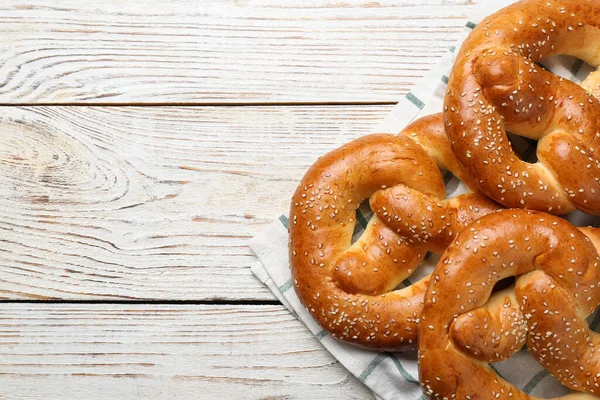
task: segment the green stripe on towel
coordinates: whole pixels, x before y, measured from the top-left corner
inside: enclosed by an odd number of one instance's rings
[[[418,380],[405,370],[400,361],[394,354],[389,354],[390,359],[391,359],[401,375],[406,381],[419,385],[419,384]]]
[[[327,332],[324,330],[321,331],[314,335],[319,340],[320,340],[327,336]]]
[[[365,381],[370,375],[377,366],[382,362],[385,357],[383,354],[378,354],[365,368],[358,378],[359,378],[360,381],[364,383]]]
[[[293,284],[292,282],[292,278],[290,278],[290,279],[279,287],[279,291],[283,294],[284,293],[291,288]]]
[[[279,218],[279,219],[283,226],[287,229],[289,228],[289,222],[288,218],[284,215],[281,215]]]
[[[368,221],[358,209],[356,212],[356,218],[363,230],[366,229],[367,225],[368,225]]]
[[[575,76],[579,72],[581,68],[584,64],[584,61],[580,59],[576,59],[572,66],[570,70],[573,75]]]
[[[524,392],[528,394],[536,387],[539,382],[549,375],[548,371],[544,370],[542,370],[532,377],[531,379],[525,386],[522,390]]]
[[[407,99],[416,106],[420,109],[423,109],[424,107],[424,103],[412,93],[410,91],[406,96]]]

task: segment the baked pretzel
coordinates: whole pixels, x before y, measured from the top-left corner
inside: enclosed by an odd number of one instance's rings
[[[454,157],[444,131],[441,113],[415,121],[400,134],[373,134],[355,140],[319,159],[307,172],[293,196],[290,214],[290,261],[295,289],[301,301],[323,328],[339,339],[361,346],[380,349],[395,349],[414,343],[428,277],[400,290],[393,290],[419,266],[428,250],[441,252],[464,226],[479,217],[501,207],[480,194],[472,193],[445,200],[445,186],[439,167],[450,170],[457,178],[468,179]],[[356,218],[356,209],[368,197],[374,214],[364,233],[355,243],[351,244]]]
[[[600,17],[600,0],[523,0],[504,8],[486,19],[476,27],[462,45],[449,79],[444,108],[446,128],[456,156],[477,182],[481,191],[507,207],[528,208],[562,215],[577,209],[596,215],[600,215],[600,102],[588,91],[600,93],[600,75],[594,72],[579,86],[540,67],[535,63],[552,55],[565,54],[576,56],[596,66],[600,65]],[[513,149],[507,135],[507,130],[521,136],[538,140],[537,162],[532,164],[522,161]]]
[[[488,305],[487,301],[495,284],[503,278],[519,275],[515,284],[516,300],[527,321],[527,342],[529,350],[543,366],[565,385],[575,390],[597,395],[600,391],[600,336],[589,329],[585,319],[600,303],[600,256],[600,229],[587,228],[577,229],[565,220],[542,212],[519,210],[504,210],[482,217],[461,232],[452,245],[448,247],[436,267],[426,295],[419,338],[420,381],[426,394],[433,398],[480,399],[496,398],[533,399],[499,377],[486,361],[474,357],[455,342],[452,334],[460,320],[468,319],[474,313],[481,313]],[[471,345],[480,346],[477,336],[473,336]]]

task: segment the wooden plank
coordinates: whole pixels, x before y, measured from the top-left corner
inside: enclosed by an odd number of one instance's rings
[[[317,157],[355,137],[366,133],[390,111],[390,106],[322,106],[308,107],[0,107],[0,299],[67,299],[210,300],[214,299],[247,300],[275,299],[256,279],[249,270],[255,261],[247,242],[288,208],[291,195],[304,172]]]
[[[301,324],[281,306],[120,305],[16,304],[0,304],[0,396],[3,400],[18,399],[116,398],[121,399],[229,399],[233,398],[256,399],[276,398],[295,399],[317,399],[334,398],[363,399],[371,398],[369,391],[342,367]]]
[[[125,1],[65,0],[58,3],[52,0],[5,0],[0,5],[0,103],[22,104],[43,103],[62,104],[80,102],[112,104],[137,103],[188,103],[343,102],[396,102],[441,56],[456,40],[468,14],[473,7],[474,0],[346,0],[342,2],[335,0],[225,0],[168,1],[153,0]]]

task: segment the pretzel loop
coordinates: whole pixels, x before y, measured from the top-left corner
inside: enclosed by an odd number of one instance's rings
[[[598,395],[600,383],[600,335],[590,331],[585,319],[600,303],[600,258],[598,251],[600,244],[600,228],[579,230],[564,220],[544,213],[520,210],[503,210],[480,218],[460,233],[452,245],[447,248],[433,273],[423,309],[419,342],[420,380],[425,392],[433,398],[494,398],[533,399],[504,380],[480,357],[476,357],[457,341],[456,328],[469,319],[472,311],[495,305],[487,301],[495,284],[506,277],[519,275],[515,289],[518,306],[514,311],[517,322],[521,311],[526,318],[528,347],[537,360],[565,385],[572,389]],[[463,341],[479,347],[477,334]],[[521,332],[508,332],[512,335],[523,335]]]
[[[473,175],[481,191],[507,207],[529,208],[563,215],[576,209],[600,215],[600,101],[582,87],[549,72],[536,64],[540,60],[558,54],[567,54],[579,57],[596,66],[600,65],[600,54],[597,50],[600,42],[600,2],[572,0],[553,1],[541,0],[528,0],[515,3],[486,19],[474,29],[462,46],[450,77],[444,107],[444,114],[447,131],[457,158]],[[506,130],[538,141],[537,162],[532,164],[522,161],[510,145]],[[600,93],[600,75],[594,74],[584,81],[584,87]]]
[[[425,278],[403,289],[394,289],[414,272],[429,251],[442,251],[463,227],[479,216],[497,210],[500,206],[479,194],[473,193],[446,200],[444,183],[438,164],[449,169],[458,177],[464,177],[464,172],[454,157],[444,132],[442,118],[439,114],[418,120],[398,135],[369,135],[356,140],[320,158],[308,171],[293,196],[290,214],[290,261],[295,289],[301,301],[323,328],[337,338],[362,346],[383,349],[394,349],[415,343],[424,294],[429,278]],[[356,222],[356,208],[368,197],[374,214],[361,237],[352,245],[352,236]]]

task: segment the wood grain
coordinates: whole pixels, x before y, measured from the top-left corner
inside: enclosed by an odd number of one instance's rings
[[[281,306],[156,304],[154,300],[255,301],[275,299],[248,271],[255,261],[246,244],[288,206],[288,198],[306,168],[321,154],[367,132],[388,113],[392,106],[183,107],[179,105],[374,103],[395,103],[452,45],[473,5],[473,0],[304,0],[139,1],[45,0],[0,2],[0,104],[23,107],[0,107],[0,299],[41,301],[33,303],[0,303],[0,399],[63,399],[67,398],[168,399],[286,399],[371,398],[371,393],[332,358],[306,329]],[[84,300],[141,300],[149,304],[46,304],[47,299]],[[151,107],[79,107],[83,104],[112,105],[155,105]],[[78,107],[28,107],[26,105],[74,105]]]
[[[342,2],[335,0],[228,0],[162,1],[158,0],[120,1],[66,0],[59,2],[48,0],[7,0],[0,3],[0,104],[127,103],[187,103],[362,102],[396,102],[441,56],[455,41],[475,0],[346,0]]]
[[[302,175],[317,157],[355,137],[366,133],[390,111],[390,106],[324,106],[310,107],[0,107],[0,299],[81,299],[194,300],[272,300],[272,294],[256,280],[249,269],[255,261],[247,242],[288,208],[291,195]]]
[[[1,304],[0,312],[0,398],[4,400],[32,398],[57,399],[99,398],[136,399],[233,399],[319,399],[332,398],[365,399],[372,398],[366,388],[346,371],[295,318],[280,306],[102,305]]]

